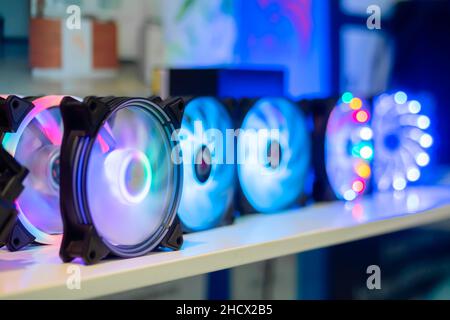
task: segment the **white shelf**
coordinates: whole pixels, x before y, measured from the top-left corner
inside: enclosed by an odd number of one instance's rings
[[[274,215],[252,215],[241,218],[232,226],[186,236],[182,251],[157,253],[133,259],[123,260],[118,259],[106,261],[94,266],[85,266],[78,264],[62,264],[58,258],[58,246],[39,246],[21,252],[11,253],[0,249],[0,299],[19,299],[23,298],[40,299],[57,298],[55,299],[94,298],[233,267],[259,261],[370,237],[443,221],[450,219],[450,188],[444,187],[416,188],[402,194],[382,194],[366,198],[359,203],[349,204],[338,202],[317,205]],[[69,290],[66,285],[69,267],[74,265],[79,266],[81,273],[81,290]]]

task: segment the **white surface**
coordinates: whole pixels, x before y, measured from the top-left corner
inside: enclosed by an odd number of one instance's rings
[[[82,76],[88,76],[93,69],[93,58],[94,48],[93,37],[94,39],[93,30],[93,22],[89,19],[82,19],[81,22],[80,29],[69,29],[66,25],[66,19],[61,19],[60,23],[61,23],[60,29],[62,32],[62,72],[63,76],[75,77]]]
[[[54,246],[35,247],[21,252],[11,253],[0,250],[0,298],[16,299],[21,298],[41,299],[54,298],[58,299],[87,298],[94,298],[135,289],[259,261],[365,238],[382,234],[443,221],[450,219],[450,188],[417,188],[401,194],[384,194],[365,199],[358,204],[347,204],[339,202],[319,205],[274,215],[252,215],[239,219],[235,225],[186,236],[183,250],[176,252],[155,253],[144,257],[126,260],[110,260],[94,266],[85,266],[78,264],[61,264],[58,255],[58,247]],[[66,283],[74,272],[73,266],[79,268],[81,283],[81,290],[68,290]]]

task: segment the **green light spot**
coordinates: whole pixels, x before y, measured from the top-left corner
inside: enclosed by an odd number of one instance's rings
[[[342,96],[342,100],[343,102],[348,104],[352,101],[353,97],[352,93],[348,92],[345,92]]]
[[[353,157],[361,158],[365,160],[371,161],[373,158],[374,154],[373,149],[373,145],[369,142],[362,142],[355,145],[354,145],[351,152]]]

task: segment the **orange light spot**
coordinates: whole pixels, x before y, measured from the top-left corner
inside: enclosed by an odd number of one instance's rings
[[[362,108],[362,100],[358,98],[353,98],[350,103],[350,108],[354,110],[358,110]]]
[[[370,177],[371,175],[371,169],[369,165],[363,162],[361,162],[356,166],[355,170],[358,176],[364,179],[366,179]]]

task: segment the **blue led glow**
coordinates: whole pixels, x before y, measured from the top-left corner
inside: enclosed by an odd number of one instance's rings
[[[258,100],[248,112],[241,127],[242,131],[238,137],[237,150],[238,154],[238,175],[242,190],[250,204],[259,212],[266,213],[273,213],[285,209],[293,204],[305,190],[305,186],[310,162],[311,145],[309,133],[305,117],[298,107],[287,100],[280,98],[268,98]],[[272,133],[269,135],[261,134],[265,131]],[[268,155],[274,156],[268,162]]]
[[[229,209],[234,194],[235,168],[227,153],[232,152],[234,141],[227,136],[226,131],[233,128],[231,119],[225,107],[214,98],[202,97],[193,100],[187,104],[182,123],[182,129],[180,135],[180,143],[183,154],[183,190],[178,212],[183,225],[190,231],[198,231],[207,229],[217,226]]]
[[[391,189],[399,191],[403,190],[411,183],[419,181],[422,175],[422,168],[428,166],[431,160],[428,150],[432,147],[434,140],[430,133],[425,131],[431,127],[431,121],[429,117],[423,114],[423,105],[417,100],[408,100],[408,95],[403,92],[398,92],[394,94],[383,94],[375,99],[374,104],[374,117],[372,122],[374,134],[375,149],[374,166],[374,178],[377,189],[381,191]]]

